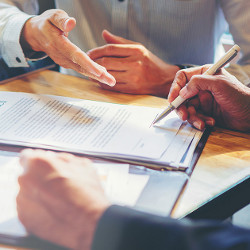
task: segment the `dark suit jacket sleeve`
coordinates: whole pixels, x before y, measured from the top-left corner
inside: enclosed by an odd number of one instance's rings
[[[192,222],[188,220],[176,220],[169,218],[152,215],[144,213],[124,207],[116,206],[110,206],[100,220],[96,230],[92,246],[92,250],[163,250],[186,250],[184,249],[193,250],[226,250],[241,250],[250,249],[250,230],[237,227],[230,224],[216,222],[200,221]]]

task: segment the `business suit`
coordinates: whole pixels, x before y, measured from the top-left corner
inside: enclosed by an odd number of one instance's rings
[[[152,249],[157,250],[166,249],[183,250],[187,249],[204,250],[227,250],[225,249],[245,250],[250,249],[250,230],[237,227],[230,224],[210,221],[202,221],[176,220],[169,218],[151,215],[123,207],[115,206],[111,206],[104,214],[98,224],[93,243],[92,250],[142,250],[140,249],[147,250]]]

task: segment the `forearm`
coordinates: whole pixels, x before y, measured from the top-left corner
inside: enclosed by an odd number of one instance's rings
[[[0,6],[0,20],[1,24],[0,29],[0,43],[1,45],[0,54],[8,65],[10,67],[21,67],[28,66],[27,62],[20,43],[20,37],[22,29],[26,21],[33,15],[30,14],[35,14],[37,10],[37,5],[34,3],[37,1],[28,0],[30,1],[19,1],[19,5],[26,13],[19,9],[15,6],[14,1],[1,1]]]
[[[162,98],[167,98],[170,90],[171,86],[176,74],[180,69],[179,67],[175,65],[171,65],[164,62],[161,66],[162,66],[162,68],[161,72],[157,72],[158,74],[159,79],[158,83],[162,83],[160,84],[156,84],[152,86],[153,88],[152,92],[153,92],[155,96],[164,97]]]
[[[143,249],[144,250],[158,249],[156,250],[174,249],[189,250],[193,249],[200,250],[217,250],[236,249],[242,245],[250,247],[249,230],[235,227],[229,224],[218,223],[214,222],[191,222],[186,220],[182,221],[175,220],[168,218],[145,214],[131,209],[115,206],[111,206],[104,214],[100,221],[97,229],[92,247],[92,250],[101,250],[106,249],[113,250],[117,249],[122,250],[124,249],[137,250]]]

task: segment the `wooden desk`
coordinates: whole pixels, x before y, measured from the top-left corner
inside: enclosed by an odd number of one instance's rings
[[[238,183],[243,179],[250,176],[250,135],[217,128],[212,131],[201,156],[190,178],[188,185],[176,205],[172,216],[178,218],[191,213],[194,210],[198,211],[197,208],[202,208],[204,203],[206,203],[219,194],[225,195],[229,191],[235,190],[234,197],[239,197],[236,187],[239,187]],[[166,107],[167,103],[166,99],[143,95],[130,95],[107,91],[101,89],[98,84],[82,79],[50,71],[43,71],[5,84],[0,86],[0,90],[5,91],[11,91],[58,95],[63,96],[101,101],[107,102],[148,106],[155,107]],[[244,187],[244,201],[239,205],[235,207],[231,199],[232,205],[228,204],[222,199],[219,204],[232,207],[232,212],[249,202],[250,185],[248,180]],[[206,215],[208,217],[214,214]],[[213,214],[215,210],[211,210]]]

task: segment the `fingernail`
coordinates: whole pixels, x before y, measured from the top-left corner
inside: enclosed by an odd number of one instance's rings
[[[201,130],[201,122],[195,121],[193,124],[194,126],[200,130]]]
[[[20,164],[24,167],[22,168],[26,169],[28,164],[27,165],[29,157],[32,156],[33,152],[33,150],[31,149],[27,149],[23,150],[20,154],[20,158],[19,158],[20,160]]]
[[[183,112],[181,111],[177,111],[178,116],[182,119],[183,115]]]
[[[72,22],[74,18],[71,17],[67,18],[67,19],[64,23],[64,30],[66,30],[69,22],[70,21],[72,20]],[[69,28],[69,30],[73,29],[74,25],[75,25],[73,21],[68,28]]]
[[[109,79],[107,83],[108,85],[112,87],[116,85],[116,81],[114,77],[113,76],[109,74],[109,76],[108,74]]]
[[[102,69],[98,67],[99,68],[93,68],[89,70],[91,74],[96,75],[94,76],[99,77],[103,74],[106,74],[106,72]]]
[[[185,87],[179,91],[181,92],[179,93],[181,97],[185,98],[187,96],[188,92],[187,88]]]
[[[70,19],[69,17],[64,23],[64,27],[63,27],[65,31],[67,29],[67,25]]]
[[[215,121],[213,120],[207,120],[206,123],[207,125],[214,126],[215,125]]]
[[[115,86],[116,82],[116,79],[108,72],[107,71],[104,67],[101,66],[103,70],[103,74],[101,75],[99,80],[104,83],[107,84],[107,85],[112,87]]]

